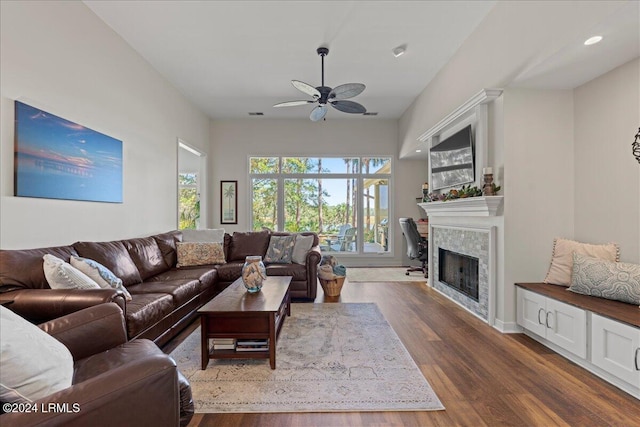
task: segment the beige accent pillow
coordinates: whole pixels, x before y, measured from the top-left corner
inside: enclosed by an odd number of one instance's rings
[[[307,254],[312,247],[314,239],[314,235],[305,235],[297,234],[295,240],[292,256],[292,261],[295,263],[304,265],[306,262],[306,258]]]
[[[616,243],[611,243],[599,245],[583,243],[567,239],[555,238],[551,263],[546,277],[543,283],[565,286],[570,286],[573,266],[573,252],[580,254],[609,261],[619,262],[619,249]]]
[[[36,326],[4,307],[0,305],[0,402],[30,402],[40,399],[64,389],[71,387],[73,375],[73,358],[69,350],[60,342]]]
[[[177,268],[192,266],[215,264],[224,264],[225,262],[223,243],[191,242],[176,242],[177,254]]]

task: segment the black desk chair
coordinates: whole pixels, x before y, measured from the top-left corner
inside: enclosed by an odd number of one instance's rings
[[[401,228],[407,243],[407,254],[410,259],[416,259],[421,261],[421,267],[411,267],[406,270],[406,275],[409,275],[413,271],[419,271],[423,272],[425,278],[428,277],[428,269],[427,265],[428,253],[428,240],[422,237],[419,233],[416,224],[412,218],[399,218]]]

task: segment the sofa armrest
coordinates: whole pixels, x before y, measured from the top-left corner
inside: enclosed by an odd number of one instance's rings
[[[318,281],[317,276],[317,269],[322,257],[320,247],[318,246],[314,246],[308,251],[306,258],[307,282],[308,289],[307,294],[308,298],[315,299],[317,295],[317,285]]]
[[[21,289],[0,294],[0,303],[31,322],[40,323],[63,316],[88,307],[110,302],[116,303],[125,312],[125,300],[122,292],[112,289],[93,289],[87,290],[65,289]]]
[[[127,342],[127,336],[125,322],[122,311],[118,305],[113,302],[90,307],[47,322],[38,326],[64,344],[72,354],[75,361],[110,349]]]
[[[110,426],[143,426],[176,427],[179,423],[179,395],[176,363],[167,355],[154,353],[108,371],[34,402],[39,411],[35,413],[8,413],[0,416],[0,425],[31,426]]]

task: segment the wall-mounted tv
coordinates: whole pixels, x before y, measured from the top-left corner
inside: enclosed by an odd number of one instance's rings
[[[475,181],[474,162],[474,145],[471,125],[469,125],[447,138],[441,141],[430,149],[430,160],[431,168],[430,189],[435,190],[457,186],[473,182]]]

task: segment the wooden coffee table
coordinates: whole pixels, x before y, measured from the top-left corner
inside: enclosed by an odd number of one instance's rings
[[[247,292],[240,278],[235,281],[221,293],[198,310],[201,320],[201,336],[202,370],[206,369],[210,359],[228,359],[269,358],[271,369],[276,368],[276,346],[277,338],[284,322],[285,314],[290,317],[290,298],[289,287],[292,276],[268,276],[264,282],[261,291],[254,293]],[[263,351],[249,351],[241,352],[233,349],[217,350],[209,346],[209,339],[228,338],[250,340],[259,340],[268,339],[268,349]]]

